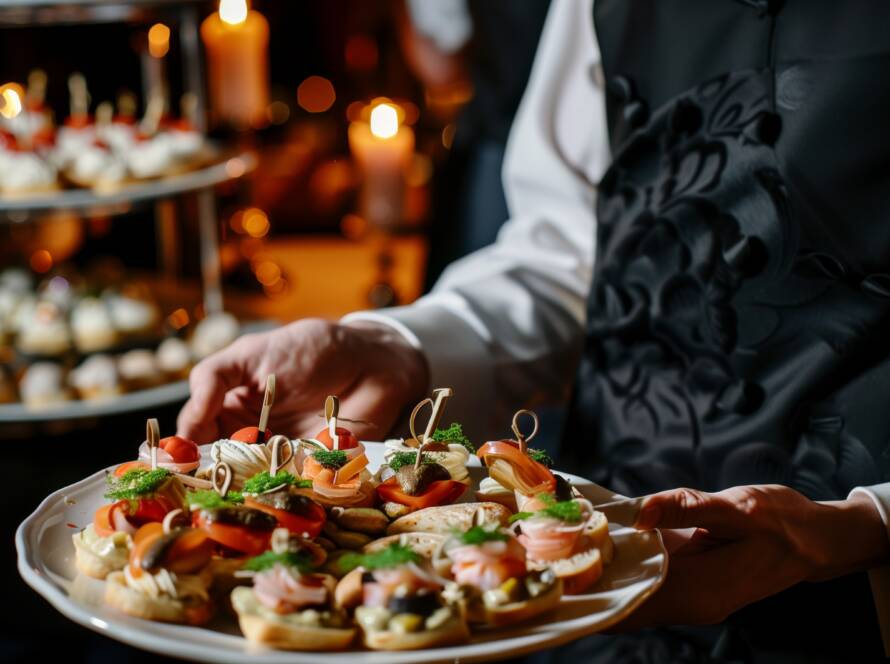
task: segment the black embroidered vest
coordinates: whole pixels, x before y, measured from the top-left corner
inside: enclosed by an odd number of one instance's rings
[[[844,498],[852,487],[890,479],[890,3],[825,0],[595,0],[594,15],[606,83],[609,136],[614,160],[598,191],[596,264],[588,310],[586,339],[567,430],[568,452],[593,479],[631,496],[681,485],[713,490],[739,484],[775,482],[788,485],[815,499]]]

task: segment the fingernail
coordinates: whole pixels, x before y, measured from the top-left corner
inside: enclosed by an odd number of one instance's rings
[[[647,502],[642,508],[637,519],[636,527],[642,529],[650,529],[656,526],[660,521],[662,513],[662,509],[657,503]]]

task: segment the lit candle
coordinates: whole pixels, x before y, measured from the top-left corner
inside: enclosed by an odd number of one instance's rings
[[[348,134],[350,148],[362,174],[363,184],[360,200],[360,214],[371,223],[382,228],[391,227],[401,221],[404,193],[404,175],[413,155],[414,145],[414,134],[411,128],[400,123],[400,109],[390,102],[375,100],[371,106],[367,121],[363,119],[350,123]]]
[[[248,9],[246,0],[220,0],[219,11],[206,18],[200,28],[208,59],[208,80],[211,103],[215,118],[219,121],[233,124],[240,127],[265,125],[266,111],[269,101],[268,58],[269,24],[259,12]]]

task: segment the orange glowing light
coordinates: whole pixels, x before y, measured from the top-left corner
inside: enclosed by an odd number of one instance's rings
[[[396,107],[388,103],[380,103],[372,108],[370,116],[370,130],[373,135],[379,138],[386,139],[391,138],[397,134],[399,127],[399,119]]]
[[[25,93],[21,85],[14,83],[8,83],[0,86],[0,115],[7,119],[11,119],[17,116],[22,110],[22,103]]]
[[[346,113],[347,119],[351,122],[359,121],[363,119],[363,115],[366,105],[360,101],[354,101],[347,106]]]
[[[266,108],[266,115],[269,122],[275,125],[280,125],[285,123],[289,119],[290,113],[290,108],[287,103],[280,101],[274,101]]]
[[[367,232],[368,224],[364,218],[358,215],[350,213],[345,215],[341,220],[340,225],[342,233],[347,239],[354,240],[360,239]]]
[[[242,224],[245,232],[253,238],[263,237],[268,233],[270,226],[268,218],[265,212],[258,208],[249,208],[244,211]]]
[[[170,45],[170,38],[171,32],[169,28],[162,23],[156,23],[149,29],[148,36],[148,45],[150,55],[158,59],[163,57],[168,53]]]
[[[255,269],[255,274],[258,281],[263,285],[267,287],[271,286],[281,279],[281,270],[278,265],[271,261],[264,261],[257,265]]]
[[[248,13],[248,8],[246,0],[220,0],[219,11],[219,15],[222,21],[230,25],[238,25],[246,21]]]
[[[406,184],[411,187],[420,187],[428,183],[432,176],[433,172],[433,166],[432,161],[428,156],[421,154],[414,154],[411,163],[406,175]]]
[[[347,40],[344,52],[344,58],[348,69],[356,71],[370,71],[377,67],[379,54],[377,44],[373,39],[366,35],[354,35]]]
[[[47,273],[53,266],[53,258],[49,251],[44,249],[40,249],[33,252],[30,258],[30,265],[33,270],[38,273]]]
[[[179,308],[170,314],[167,318],[167,322],[173,329],[178,330],[186,326],[191,321],[188,312],[183,308]]]
[[[328,110],[334,103],[336,99],[336,94],[332,83],[326,78],[319,76],[310,76],[303,81],[299,86],[297,92],[297,101],[301,108],[311,113],[320,113]]]
[[[442,145],[447,149],[450,149],[452,146],[456,130],[456,125],[452,123],[445,126],[442,131],[441,138]]]

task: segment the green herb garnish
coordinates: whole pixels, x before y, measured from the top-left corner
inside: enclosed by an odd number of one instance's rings
[[[528,456],[534,461],[538,462],[548,468],[552,468],[555,462],[546,450],[528,448],[527,451]]]
[[[348,460],[346,452],[341,450],[332,450],[320,449],[313,452],[312,456],[319,464],[328,469],[337,470],[346,464]]]
[[[153,470],[137,469],[128,471],[120,477],[108,476],[108,491],[104,494],[105,498],[112,500],[132,500],[152,493],[172,475],[168,470],[160,468]]]
[[[547,506],[543,509],[535,512],[519,512],[510,517],[510,523],[538,516],[554,518],[569,523],[579,523],[583,518],[583,513],[580,505],[576,500],[572,500],[557,502],[553,497],[548,494],[543,494],[539,497],[544,501]]]
[[[507,541],[509,538],[507,534],[500,531],[497,527],[493,528],[486,528],[482,526],[473,526],[467,531],[460,533],[455,533],[460,542],[465,545],[480,545],[492,541]]]
[[[278,564],[296,568],[301,572],[311,571],[314,567],[311,560],[311,555],[304,551],[278,553],[271,551],[267,551],[259,555],[250,559],[244,564],[243,569],[256,572],[260,572],[271,568]]]
[[[347,572],[357,567],[362,567],[367,570],[384,569],[391,568],[410,563],[416,563],[421,560],[421,556],[408,547],[398,543],[394,542],[385,549],[374,553],[363,554],[353,553],[344,554],[339,560],[338,564],[343,572]]]
[[[436,429],[430,439],[437,442],[456,443],[465,447],[471,454],[475,454],[476,448],[463,432],[462,427],[459,423],[453,423],[446,429]]]
[[[244,497],[241,492],[229,491],[224,498],[215,491],[209,490],[199,490],[186,494],[186,500],[191,508],[206,509],[218,509],[235,506],[244,502]]]
[[[270,475],[268,471],[261,471],[246,481],[243,487],[243,493],[258,494],[274,489],[295,484],[298,481],[294,475],[286,471],[279,471],[274,476]]]
[[[393,454],[387,464],[393,471],[397,471],[404,466],[415,465],[417,452],[399,451]],[[434,453],[424,453],[421,458],[421,464],[428,464],[437,463],[439,459]]]

